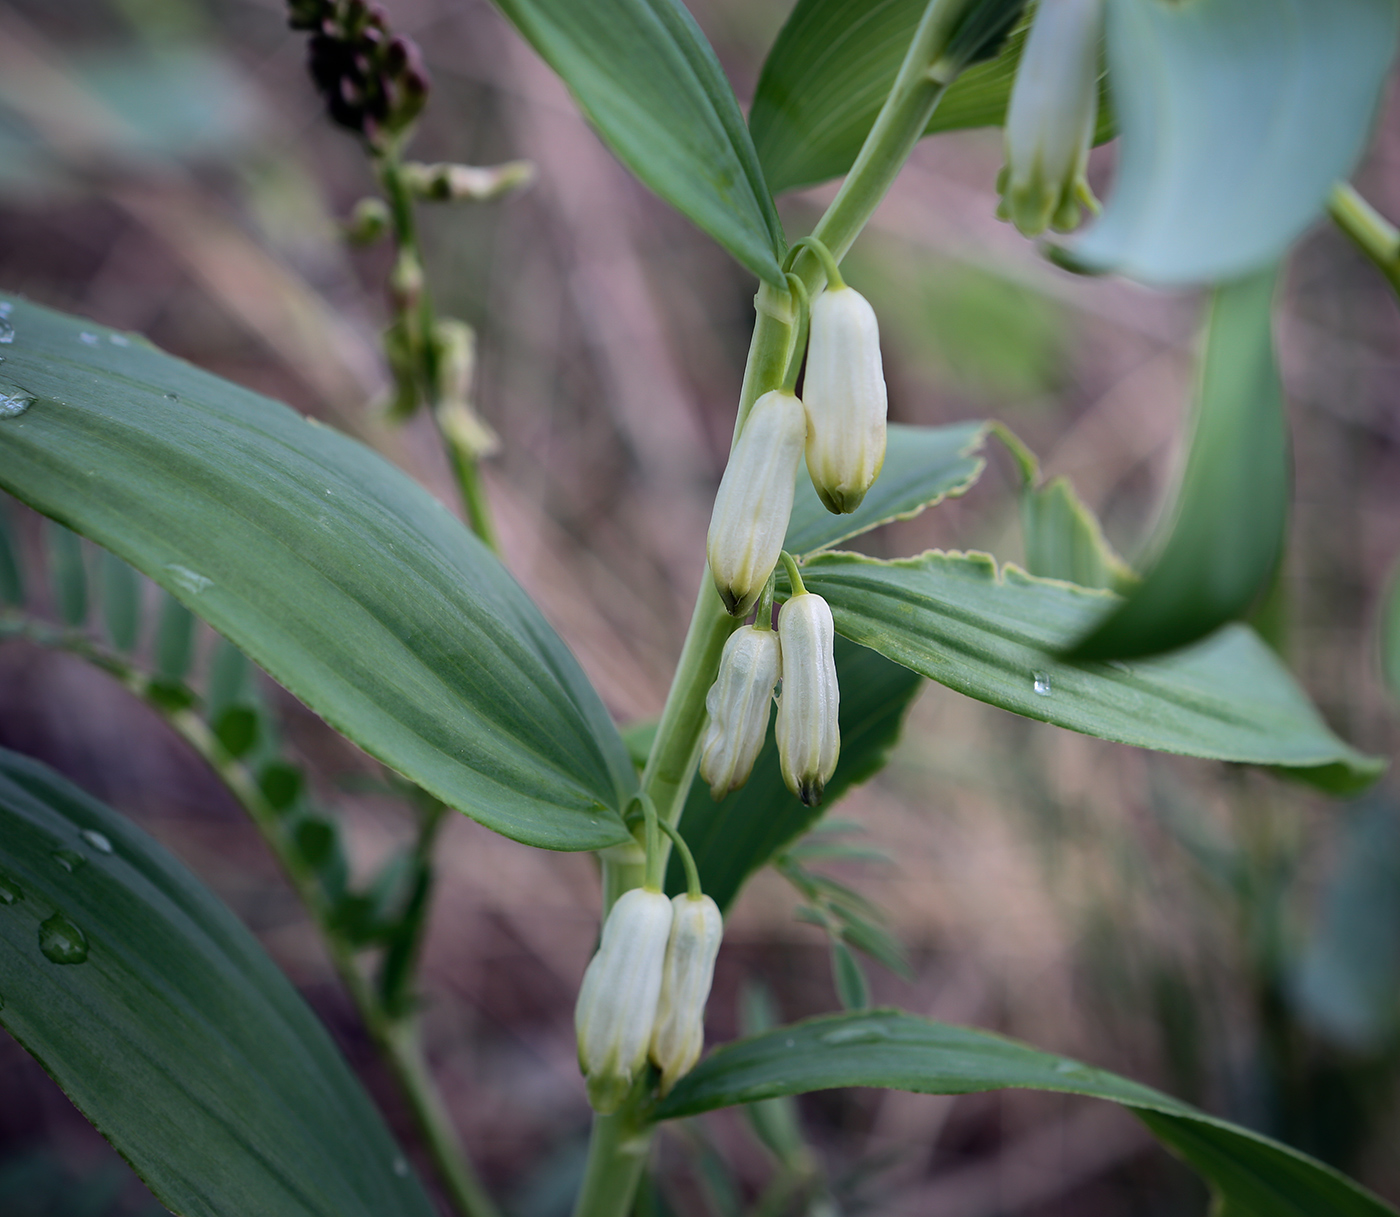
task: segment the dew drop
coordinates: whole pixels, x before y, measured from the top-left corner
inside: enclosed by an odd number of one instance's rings
[[[100,340],[97,335],[93,333],[84,331],[79,334],[80,341],[89,346],[97,346]]]
[[[0,382],[0,419],[16,418],[26,412],[35,400],[35,395],[20,387]]]
[[[24,898],[23,893],[18,884],[4,875],[0,875],[0,904],[9,906]]]
[[[179,564],[167,564],[166,568],[170,573],[172,579],[179,588],[191,594],[201,594],[213,585],[213,581],[207,577]]]
[[[89,944],[82,930],[61,914],[56,912],[39,925],[39,943],[42,953],[52,962],[59,964],[81,964],[88,958]]]
[[[178,395],[172,392],[168,392],[163,395],[166,400],[174,401],[178,401],[179,399]]]
[[[791,1038],[785,1039],[785,1047],[789,1048],[793,1048],[795,1045],[795,1041]]]
[[[409,1173],[409,1168],[406,1161],[402,1155],[396,1155],[391,1163],[391,1167],[395,1175],[401,1178],[407,1177]]]
[[[13,302],[9,301],[4,301],[0,303],[0,318],[7,318],[11,315],[13,308]]]
[[[852,1044],[862,1044],[886,1041],[893,1037],[886,1027],[878,1023],[861,1023],[838,1028],[824,1034],[820,1038],[822,1043],[833,1045]]]
[[[69,873],[74,873],[86,864],[86,858],[74,850],[62,849],[53,852],[51,856],[61,867]]]
[[[15,330],[13,324],[4,316],[0,316],[0,344],[12,344],[15,338]]]
[[[1036,694],[1043,696],[1050,696],[1052,692],[1050,677],[1047,673],[1038,670],[1031,673],[1033,689]]]
[[[1120,660],[1109,660],[1109,667],[1120,673],[1129,674],[1132,672],[1131,666],[1125,662]]]
[[[1084,1076],[1088,1074],[1088,1069],[1078,1062],[1067,1059],[1062,1059],[1054,1065],[1054,1071],[1059,1074]]]
[[[110,333],[107,340],[113,345],[120,347],[128,347],[131,341],[124,335],[117,333]]]
[[[114,853],[114,848],[109,838],[98,830],[87,829],[81,831],[80,836],[91,846],[100,853],[108,855]]]

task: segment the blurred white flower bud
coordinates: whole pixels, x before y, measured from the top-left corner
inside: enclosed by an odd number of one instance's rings
[[[833,654],[834,626],[829,606],[821,596],[805,592],[793,596],[783,605],[778,619],[782,653],[783,683],[776,720],[776,738],[782,774],[789,789],[810,807],[819,804],[837,763],[840,745],[838,720],[839,689]]]
[[[762,395],[752,408],[728,462],[717,496],[708,535],[707,553],[710,567],[719,595],[732,616],[743,616],[754,606],[778,560],[791,513],[796,475],[806,433],[806,416],[801,401],[791,393],[775,390]]]
[[[887,399],[875,312],[863,296],[844,285],[822,291],[810,307],[810,332],[803,396],[808,422],[806,461],[813,484],[826,508],[838,514],[855,511],[880,472],[885,457]]]
[[[732,634],[724,646],[715,681],[705,698],[709,721],[699,768],[700,775],[709,785],[716,801],[746,782],[765,739],[774,688],[782,672],[778,634],[773,630],[744,625]]]
[[[1006,163],[997,182],[1001,198],[997,215],[1010,220],[1025,236],[1037,236],[1049,227],[1065,233],[1079,226],[1082,204],[1095,212],[1098,208],[1084,175],[1096,125],[1099,45],[1103,26],[1104,0],[1042,0],[1020,59],[1009,104],[1005,130]]]
[[[596,1111],[605,1114],[618,1110],[645,1063],[654,1028],[672,917],[671,901],[661,892],[636,887],[619,897],[604,925],[599,948],[585,972],[576,1007],[575,1023],[580,1067],[586,1077],[589,1100]]]
[[[722,938],[723,924],[719,909],[710,896],[682,894],[672,899],[672,925],[665,957],[660,1000],[650,1050],[651,1059],[662,1071],[660,1087],[663,1095],[693,1067],[702,1052],[704,1013],[712,982],[714,966]]]

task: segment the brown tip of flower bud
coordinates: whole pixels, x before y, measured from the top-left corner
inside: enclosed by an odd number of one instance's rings
[[[798,796],[804,805],[810,807],[820,806],[824,796],[824,783],[818,776],[802,780],[799,784]]]

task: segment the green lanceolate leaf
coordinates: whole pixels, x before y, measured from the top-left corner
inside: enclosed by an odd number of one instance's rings
[[[926,0],[886,0],[860,5],[846,0],[799,0],[770,52],[763,67],[750,116],[750,125],[769,186],[775,193],[815,184],[847,173],[890,90],[903,57],[926,6]],[[995,57],[965,70],[939,101],[926,133],[1002,125],[1029,20],[1020,22]],[[1101,96],[1098,141],[1112,137],[1111,112]]]
[[[799,476],[784,547],[796,555],[808,556],[896,519],[908,519],[949,497],[962,496],[976,481],[986,464],[980,453],[991,424],[970,422],[941,427],[926,427],[892,424],[888,427],[886,457],[879,476],[856,512],[839,516],[826,510],[805,472]]]
[[[1068,479],[1060,477],[1041,487],[1026,487],[1019,498],[1028,572],[1036,576],[1062,580],[1085,588],[1104,589],[1127,593],[1137,584],[1137,577],[1109,544],[1097,519],[1078,497]]]
[[[1113,188],[1101,218],[1070,249],[1074,260],[1162,285],[1215,281],[1241,276],[1272,262],[1321,212],[1333,183],[1350,175],[1366,144],[1380,91],[1395,50],[1398,12],[1393,0],[1208,0],[1176,5],[1147,0],[1108,0],[1107,65],[1123,147]]]
[[[747,783],[716,804],[703,780],[693,782],[679,826],[695,857],[704,891],[725,910],[750,874],[762,868],[784,847],[808,830],[820,816],[823,808],[809,808],[788,791],[781,774],[770,717],[768,737]],[[841,696],[840,714],[841,752],[836,771],[826,788],[824,806],[832,806],[847,788],[866,780],[882,767],[899,734],[904,714],[921,684],[918,675],[868,649],[837,638],[835,653]],[[667,891],[674,895],[687,890],[679,858],[673,855],[667,877]]]
[[[517,839],[549,848],[596,848],[626,838],[618,810],[635,790],[635,772],[603,704],[563,643],[491,552],[415,482],[362,445],[274,403],[126,337],[17,301],[4,372],[35,399],[23,414],[0,420],[0,487],[103,545],[152,578],[353,741],[446,803]]]
[[[891,563],[843,553],[819,555],[803,566],[804,583],[829,601],[838,632],[961,693],[1026,716],[1110,740],[1166,752],[1275,767],[1336,793],[1365,788],[1384,768],[1383,761],[1357,753],[1332,733],[1279,660],[1247,626],[1231,626],[1190,649],[1134,663],[1073,663],[1058,657],[1065,644],[1101,614],[1112,594],[1036,578],[1008,565],[1000,575],[990,555],[932,552]]]
[[[44,1067],[172,1212],[191,1217],[431,1217],[435,1209],[397,1149],[377,1111],[317,1019],[247,930],[191,873],[145,832],[34,761],[0,750],[0,1022]]]
[[[1158,555],[1141,584],[1128,593],[1127,600],[1072,648],[1077,659],[1131,658],[1170,650],[1198,641],[1226,622],[1242,618],[1273,576],[1283,547],[1291,482],[1291,464],[1282,389],[1272,350],[1271,305],[1275,275],[1273,270],[1216,290],[1189,455],[1163,542],[1154,547]]]
[[[63,623],[70,626],[81,626],[87,618],[89,605],[86,561],[80,538],[69,529],[50,522],[45,530],[47,545],[50,577],[57,613]]]
[[[1215,1118],[1148,1087],[990,1033],[945,1025],[891,1009],[826,1016],[781,1028],[720,1048],[677,1084],[655,1111],[660,1120],[688,1116],[725,1106],[844,1086],[879,1087],[934,1094],[966,1094],[1011,1087],[1084,1095],[1120,1103],[1138,1115],[1154,1134],[1208,1179],[1219,1199],[1218,1213],[1300,1217],[1380,1217],[1396,1211],[1336,1171],[1273,1140]]]
[[[101,592],[103,619],[108,638],[118,651],[132,651],[139,641],[141,622],[141,578],[131,566],[107,550],[102,554],[101,577]]]
[[[636,176],[723,245],[745,266],[777,287],[786,287],[779,264],[786,247],[780,222],[738,103],[711,46],[679,0],[496,0],[500,9],[570,88],[581,107],[605,141]]]
[[[196,622],[194,617],[183,604],[172,596],[166,596],[162,606],[155,639],[155,667],[157,676],[162,680],[173,683],[183,682],[188,674],[193,660]]]

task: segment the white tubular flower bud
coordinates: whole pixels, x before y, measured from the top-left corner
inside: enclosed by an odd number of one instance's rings
[[[656,1024],[650,1047],[651,1060],[662,1070],[660,1088],[663,1095],[696,1064],[704,1042],[704,1011],[712,983],[714,966],[722,938],[723,924],[719,908],[709,896],[694,897],[682,894],[672,899],[672,924],[666,954]]]
[[[998,217],[1011,220],[1025,236],[1037,236],[1049,228],[1065,233],[1079,226],[1082,204],[1094,212],[1099,208],[1084,176],[1097,118],[1099,44],[1103,26],[1104,0],[1042,0],[1026,43],[1014,82],[1004,130],[1006,163],[997,182],[1001,198]]]
[[[791,393],[775,390],[762,395],[752,408],[727,465],[717,495],[708,535],[707,556],[718,593],[732,616],[744,616],[754,606],[778,560],[791,513],[796,474],[806,434],[806,416],[801,401]]]
[[[776,719],[776,739],[782,773],[788,788],[808,806],[820,804],[825,786],[835,770],[839,754],[839,689],[833,654],[834,626],[831,611],[822,597],[806,592],[791,597],[780,609],[779,630],[783,661],[783,686]]]
[[[671,901],[661,892],[638,888],[627,891],[616,901],[603,927],[600,946],[585,972],[577,1003],[575,1020],[580,1068],[585,1075],[590,1103],[602,1115],[617,1111],[645,1063],[655,1024],[672,913]]]
[[[781,656],[777,632],[745,625],[732,633],[723,650],[716,679],[705,698],[709,719],[699,770],[717,801],[747,781],[765,739],[774,688],[781,674]]]
[[[825,507],[836,514],[855,511],[879,473],[885,457],[887,398],[875,312],[864,296],[845,286],[825,289],[811,305],[809,341],[803,398],[808,420],[806,462],[814,486]]]

